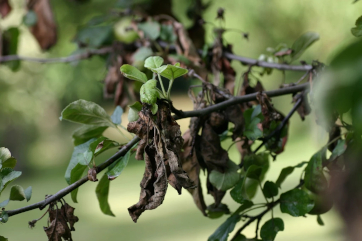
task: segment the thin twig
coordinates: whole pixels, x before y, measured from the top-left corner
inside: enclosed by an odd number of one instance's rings
[[[41,210],[51,203],[62,198],[69,193],[82,185],[88,181],[88,177],[86,176],[79,180],[54,194],[46,199],[37,203],[17,209],[7,211],[8,215],[11,216],[39,208]],[[250,94],[245,96],[237,97],[233,97],[230,99],[221,103],[210,106],[201,110],[183,112],[179,112],[180,116],[176,116],[175,119],[181,119],[189,117],[201,116],[233,105],[257,99],[256,98],[256,94]],[[117,160],[125,155],[140,139],[136,137],[129,142],[124,146],[115,154],[103,163],[96,167],[96,172],[99,173]],[[304,90],[308,88],[309,83],[300,85],[271,91],[264,92],[270,97],[284,95],[298,92]]]

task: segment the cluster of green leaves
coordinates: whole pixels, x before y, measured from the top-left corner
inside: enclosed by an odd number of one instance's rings
[[[266,61],[270,63],[291,63],[296,60],[300,58],[305,51],[315,42],[319,39],[319,34],[314,32],[306,32],[297,39],[294,42],[291,47],[284,43],[279,44],[276,48],[268,47],[266,50],[267,54],[261,54],[258,59],[260,61]],[[263,68],[261,75],[266,74],[271,74],[273,69],[269,68]]]
[[[70,104],[62,111],[60,119],[82,124],[84,124],[73,133],[73,140],[75,147],[65,174],[65,179],[69,185],[77,181],[83,177],[85,170],[95,168],[95,163],[94,159],[102,153],[112,148],[120,147],[120,144],[103,136],[103,132],[110,127],[122,131],[118,128],[121,127],[121,117],[123,113],[123,109],[118,105],[110,117],[103,108],[97,104],[86,100],[79,100]],[[113,180],[119,176],[128,163],[130,155],[130,150],[126,155],[119,159],[110,166],[107,171],[99,181],[96,189],[96,193],[102,212],[108,215],[114,216],[110,209],[108,202],[108,196],[110,180]],[[77,202],[77,198],[78,188],[71,192],[71,197],[74,202]],[[90,167],[91,162],[93,162],[93,167]]]
[[[188,73],[187,69],[180,67],[179,63],[172,65],[171,64],[163,65],[164,61],[162,57],[157,56],[153,56],[147,58],[144,63],[144,67],[152,71],[153,76],[158,76],[158,81],[156,79],[148,79],[146,74],[142,72],[135,67],[131,65],[126,64],[121,66],[120,70],[124,76],[132,80],[138,81],[142,83],[140,91],[140,98],[142,103],[150,105],[152,114],[156,114],[157,110],[158,110],[157,99],[161,98],[170,100],[170,94],[173,83],[175,79],[180,77]],[[137,102],[130,106],[129,120],[133,121],[138,119],[137,114],[141,109],[141,104]],[[169,80],[169,86],[167,91],[165,90],[162,77],[163,77]],[[161,90],[156,86],[159,81],[160,87],[161,85]]]
[[[6,147],[1,147],[0,150],[0,195],[10,183],[16,179],[21,176],[22,172],[20,171],[15,171],[14,169],[16,165],[17,161],[13,156],[12,158],[11,152]],[[32,193],[32,187],[30,186],[24,190],[21,186],[17,185],[13,185],[10,190],[10,194],[9,198],[0,203],[0,208],[4,208],[10,201],[21,201],[25,200],[29,201],[31,197]],[[8,215],[6,211],[2,210],[0,213],[0,222],[5,223],[8,221]]]

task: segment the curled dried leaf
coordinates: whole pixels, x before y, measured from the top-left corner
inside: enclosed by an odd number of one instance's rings
[[[92,168],[88,170],[88,172],[87,176],[89,181],[96,182],[98,181],[97,177],[97,173],[96,168]]]

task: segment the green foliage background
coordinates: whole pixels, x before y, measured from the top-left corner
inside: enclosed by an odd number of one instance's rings
[[[13,184],[25,186],[33,185],[33,196],[31,202],[43,199],[45,194],[51,194],[66,186],[63,176],[72,151],[71,133],[77,125],[58,121],[61,110],[68,104],[78,99],[85,99],[99,103],[111,114],[114,108],[112,101],[104,101],[102,97],[102,81],[107,73],[102,57],[94,57],[74,64],[44,64],[23,62],[20,71],[13,73],[6,66],[0,65],[0,145],[9,148],[18,161],[18,167],[22,168],[23,176]],[[360,2],[353,5],[350,1],[304,0],[285,1],[267,0],[226,0],[221,2],[215,1],[205,13],[204,17],[206,21],[214,22],[217,8],[221,7],[225,8],[226,27],[238,29],[251,33],[249,42],[242,39],[241,34],[231,32],[226,34],[227,41],[234,46],[234,52],[239,55],[256,58],[268,47],[274,47],[281,43],[292,44],[296,38],[306,31],[318,32],[321,37],[301,58],[309,61],[315,59],[327,63],[333,57],[337,50],[356,39],[349,31],[360,14]],[[164,204],[155,211],[143,215],[138,224],[134,224],[128,216],[127,208],[138,199],[139,184],[143,171],[143,163],[131,159],[129,164],[119,178],[111,183],[110,203],[116,218],[103,215],[99,209],[94,191],[96,184],[88,183],[79,191],[78,204],[74,205],[80,220],[76,227],[73,240],[99,240],[106,235],[106,239],[145,240],[204,240],[227,218],[212,220],[203,217],[196,208],[189,194],[185,192],[180,196],[171,191],[167,194]],[[74,1],[57,1],[53,0],[52,4],[58,24],[59,32],[59,42],[50,52],[41,53],[36,43],[25,26],[21,27],[20,54],[25,56],[48,57],[68,56],[77,48],[71,41],[75,34],[78,26],[85,23],[93,16],[106,12],[117,1],[92,0],[88,3],[78,4]],[[292,116],[289,141],[284,152],[273,165],[267,175],[272,181],[276,179],[282,167],[308,160],[326,140],[326,133],[315,125],[314,116],[310,114],[305,122],[301,122],[299,116]],[[295,219],[287,215],[282,215],[285,225],[285,231],[279,233],[277,240],[341,240],[341,229],[336,214],[330,213],[323,216],[326,226],[322,228],[316,224],[316,218],[309,216],[305,219]],[[36,210],[12,217],[6,225],[0,225],[1,234],[13,240],[37,240],[45,238],[41,225],[45,225],[45,221],[39,222],[34,230],[26,228],[27,222],[40,216],[41,212]],[[14,10],[8,18],[0,21],[0,27],[18,26],[24,13],[24,2],[12,1]],[[177,16],[187,27],[189,23],[184,14],[192,0],[174,1],[173,7]],[[282,76],[281,72],[262,78],[264,86],[269,89],[278,87]],[[272,100],[281,111],[286,112],[292,107],[290,97],[278,97]],[[173,100],[177,108],[187,110],[192,108],[192,102],[182,95]],[[293,187],[298,181],[300,170],[296,170],[283,185],[286,189]],[[211,43],[213,39],[211,27],[207,26],[207,41]],[[287,82],[292,82],[300,75],[287,73]],[[25,203],[10,203],[8,209],[20,207]],[[246,68],[235,62],[233,66],[240,72]],[[187,120],[181,120],[182,130],[186,129],[188,125]],[[108,131],[106,135],[113,138],[118,138],[116,133]],[[234,159],[238,158],[237,152],[233,148],[230,155]],[[250,227],[245,234],[252,236],[254,228]],[[101,155],[105,159],[109,156],[109,152]],[[9,196],[6,191],[2,197]],[[259,191],[257,198],[262,199]],[[229,206],[233,211],[236,206]]]

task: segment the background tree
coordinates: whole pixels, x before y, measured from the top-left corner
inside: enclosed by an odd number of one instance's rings
[[[205,217],[196,216],[205,223],[215,220],[200,239],[219,240],[272,239],[282,237],[292,222],[288,215],[295,217],[317,215],[317,223],[324,225],[320,215],[330,210],[334,202],[345,220],[349,237],[359,241],[359,202],[360,190],[358,186],[360,127],[359,102],[360,76],[355,70],[360,57],[360,42],[353,44],[332,57],[327,70],[322,62],[310,60],[302,53],[319,39],[319,34],[296,28],[291,20],[278,34],[272,22],[279,23],[280,14],[268,15],[287,7],[305,9],[304,25],[310,18],[310,11],[319,7],[311,4],[272,3],[268,6],[246,2],[242,7],[252,13],[258,13],[249,26],[261,24],[266,41],[260,44],[239,28],[239,22],[227,20],[237,8],[218,8],[214,2],[129,1],[103,2],[66,1],[50,3],[46,0],[27,1],[26,6],[19,6],[7,0],[1,0],[0,11],[3,18],[1,40],[2,85],[3,119],[3,146],[10,147],[0,149],[2,203],[1,222],[7,222],[38,208],[43,209],[49,220],[44,230],[50,240],[75,238],[74,225],[79,219],[63,197],[71,192],[72,201],[77,202],[78,188],[88,181],[97,182],[96,193],[101,211],[105,214],[115,216],[109,204],[109,186],[128,174],[122,173],[134,151],[136,160],[145,160],[146,168],[141,184],[140,201],[127,209],[134,222],[147,217],[145,210],[154,209],[162,204],[168,183],[180,193],[183,187],[190,192],[197,207]],[[316,111],[315,118],[326,134],[322,137],[309,156],[289,155],[293,163],[282,163],[275,169],[295,136],[300,140],[299,133],[289,127],[295,123],[303,131],[306,127],[290,117],[297,111],[303,121],[310,112],[310,102]],[[20,176],[16,159],[40,160],[43,167],[41,182],[51,183],[36,196],[52,193],[42,201],[23,207],[12,201],[30,200],[32,187],[25,189],[18,185],[6,187],[12,181]],[[74,150],[64,176],[70,186],[56,193],[54,177],[67,155],[55,133],[68,132],[74,128],[62,123],[62,130],[54,124],[61,111],[61,119],[83,124],[73,134]],[[76,50],[68,57],[58,58],[28,57],[20,56],[24,35],[31,33],[35,45],[58,56],[71,49],[61,37],[73,31]],[[190,108],[178,104],[172,89],[185,93],[190,83],[189,95],[194,105],[194,111],[181,111]],[[134,164],[131,160],[129,168],[133,166],[132,178],[123,179],[132,190],[138,190],[135,178],[144,163]],[[148,227],[153,237],[169,236],[165,230],[156,227],[164,218],[155,218],[159,221]],[[107,103],[93,97],[101,94],[117,106],[110,116],[101,106]],[[64,62],[78,65],[52,68],[44,65],[45,75],[39,64],[26,61],[45,63]],[[190,131],[182,127],[183,139],[177,123],[190,116]],[[79,210],[99,210],[90,206],[88,199],[80,200]],[[259,55],[258,60],[232,54],[237,51],[250,55],[252,49]],[[351,29],[352,35],[360,36],[360,19],[356,19],[356,26]],[[40,215],[32,211],[29,226],[34,227]],[[128,142],[131,135],[124,130],[127,116],[129,123],[127,129],[138,136]],[[280,35],[282,40],[297,39],[289,44],[276,44]],[[173,205],[173,210],[180,210],[186,218],[184,205]],[[19,183],[28,186],[35,178],[30,176]],[[330,49],[318,52],[318,60],[329,54]],[[19,160],[21,170],[32,166]],[[118,237],[120,232],[111,232],[107,238]],[[282,104],[288,99],[293,101],[293,107]],[[80,214],[80,222],[75,226],[87,225]],[[180,230],[178,237],[185,239],[186,233]],[[24,151],[24,143],[29,143],[29,152]],[[103,85],[93,81],[104,77]],[[27,43],[24,52],[33,50]],[[288,95],[279,101],[273,97]],[[79,237],[94,236],[82,232]],[[198,230],[202,226],[194,217]],[[293,145],[300,150],[305,144]],[[57,171],[46,168],[45,162]],[[22,24],[18,27],[14,22],[21,20]],[[193,226],[191,221],[181,227]],[[267,39],[275,38],[270,46]],[[107,168],[106,174],[96,175]],[[338,4],[331,4],[331,8],[338,8]],[[317,15],[311,23],[315,26]],[[234,33],[234,40],[227,38]],[[294,181],[284,183],[295,176]],[[260,21],[267,16],[269,21]]]

